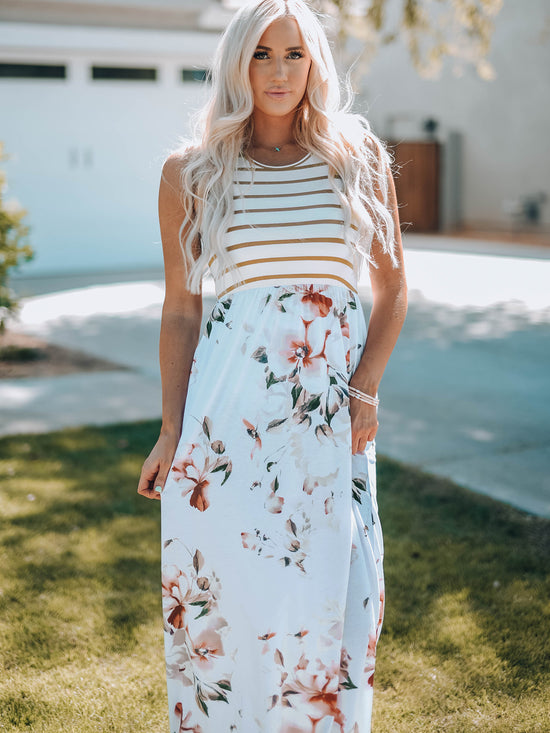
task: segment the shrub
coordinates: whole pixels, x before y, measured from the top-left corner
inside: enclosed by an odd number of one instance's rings
[[[23,220],[27,212],[17,204],[4,200],[4,194],[7,188],[7,178],[5,172],[0,167],[0,334],[4,331],[8,316],[15,314],[18,307],[18,302],[16,296],[10,288],[8,282],[10,270],[19,266],[22,261],[29,261],[33,258],[34,253],[28,241],[29,227],[24,224]],[[4,145],[0,141],[0,162],[10,157],[4,153]]]

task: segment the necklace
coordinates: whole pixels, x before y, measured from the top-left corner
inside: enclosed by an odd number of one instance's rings
[[[257,146],[253,144],[253,148],[255,149],[263,147],[267,149],[272,150],[276,152],[280,152],[283,146],[286,146],[290,144],[293,144],[294,141],[287,141],[289,142],[285,143],[275,146]]]

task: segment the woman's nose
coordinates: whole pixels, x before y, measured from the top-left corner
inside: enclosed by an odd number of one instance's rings
[[[286,64],[285,66],[284,60],[279,58],[275,60],[274,77],[276,79],[285,79],[287,75],[286,68]]]

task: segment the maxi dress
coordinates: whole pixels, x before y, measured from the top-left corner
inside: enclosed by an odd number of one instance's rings
[[[311,152],[292,166],[269,166],[240,157],[234,176],[234,216],[224,244],[240,267],[242,282],[210,260],[217,296],[194,353],[179,443],[161,499],[163,611],[170,733],[366,733],[371,730],[375,654],[384,614],[383,537],[377,509],[375,441],[369,442],[363,453],[352,454],[348,383],[358,365],[366,340],[366,323],[357,291],[357,252],[345,243],[341,204],[328,179],[328,164]]]

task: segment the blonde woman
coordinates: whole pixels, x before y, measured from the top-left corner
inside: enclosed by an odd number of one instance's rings
[[[164,628],[171,732],[362,733],[370,732],[375,654],[384,612],[383,539],[377,508],[375,443],[379,384],[405,318],[407,299],[397,207],[388,153],[365,119],[341,107],[338,80],[327,39],[316,14],[301,0],[256,0],[238,11],[222,37],[213,66],[212,95],[200,118],[195,142],[166,159],[160,183],[159,214],[165,261],[166,291],[160,339],[163,409],[161,436],[143,466],[138,493],[161,500]],[[374,299],[367,328],[356,287],[362,263],[368,267]],[[210,269],[218,296],[202,330],[201,278]]]

